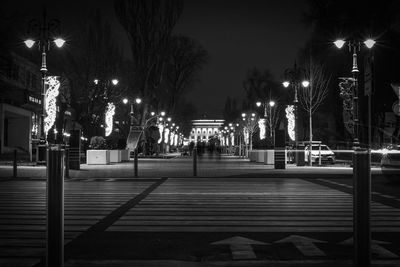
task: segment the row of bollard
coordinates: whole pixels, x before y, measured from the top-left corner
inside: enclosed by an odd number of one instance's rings
[[[59,267],[64,266],[64,179],[69,173],[68,166],[68,150],[61,149],[56,147],[47,150],[47,197],[47,214],[46,225],[47,232],[46,255],[46,266]],[[354,266],[370,266],[371,262],[371,243],[370,220],[371,185],[370,162],[370,152],[363,150],[356,150],[353,157],[354,165],[353,177],[354,181],[354,234]],[[194,147],[193,156],[193,176],[197,177],[197,149]],[[138,177],[138,152],[135,148],[134,169],[135,167],[135,177]],[[14,173],[16,176],[16,150],[14,153]]]

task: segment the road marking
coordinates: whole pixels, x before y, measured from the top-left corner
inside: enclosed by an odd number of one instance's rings
[[[229,245],[232,254],[232,258],[235,260],[253,259],[257,258],[254,252],[252,245],[268,245],[268,243],[266,243],[246,238],[239,236],[235,236],[233,237],[211,243],[211,245]]]
[[[390,251],[382,246],[380,245],[390,244],[392,243],[384,241],[376,240],[371,240],[371,252],[379,256],[379,258],[389,259],[398,258],[398,255]],[[352,245],[354,241],[353,242],[353,237],[350,238],[345,240],[339,243],[339,244],[344,245]]]
[[[276,243],[291,243],[305,256],[325,256],[327,255],[314,244],[315,243],[327,243],[327,242],[302,236],[298,235],[289,235],[291,236],[287,237],[275,242]]]

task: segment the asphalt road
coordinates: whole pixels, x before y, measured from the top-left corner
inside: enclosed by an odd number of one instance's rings
[[[268,166],[251,163],[243,159],[224,157],[203,159],[203,175],[196,178],[191,175],[190,159],[179,158],[162,161],[148,161],[145,169],[142,163],[144,177],[134,179],[127,173],[132,163],[118,164],[107,166],[82,166],[83,170],[71,174],[72,178],[65,181],[65,233],[65,266],[339,266],[352,266],[352,189],[351,170],[347,168],[306,167],[298,168],[291,166],[287,170],[277,171]],[[20,178],[9,178],[10,167],[0,167],[0,182],[0,266],[41,266],[45,254],[46,210],[45,205],[46,183],[43,174],[43,168],[35,167],[19,170]],[[372,178],[372,213],[373,263],[377,266],[400,266],[400,205],[399,186],[385,181],[380,175]]]

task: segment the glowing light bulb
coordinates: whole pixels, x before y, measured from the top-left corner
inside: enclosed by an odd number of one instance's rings
[[[35,41],[31,39],[28,39],[24,41],[25,45],[29,48],[32,48],[35,43]]]
[[[376,43],[375,40],[371,39],[366,39],[368,40],[364,41],[364,43],[367,47],[367,48],[371,49],[375,44]]]
[[[341,39],[339,39],[334,42],[334,43],[337,48],[341,49],[345,43],[345,41]]]
[[[65,44],[65,40],[61,38],[58,38],[54,40],[54,42],[58,48],[60,48]]]

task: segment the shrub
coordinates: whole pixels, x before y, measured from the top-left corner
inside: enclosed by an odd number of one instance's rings
[[[90,141],[90,147],[91,149],[95,149],[99,150],[102,149],[106,149],[107,147],[106,140],[101,136],[93,136]]]

